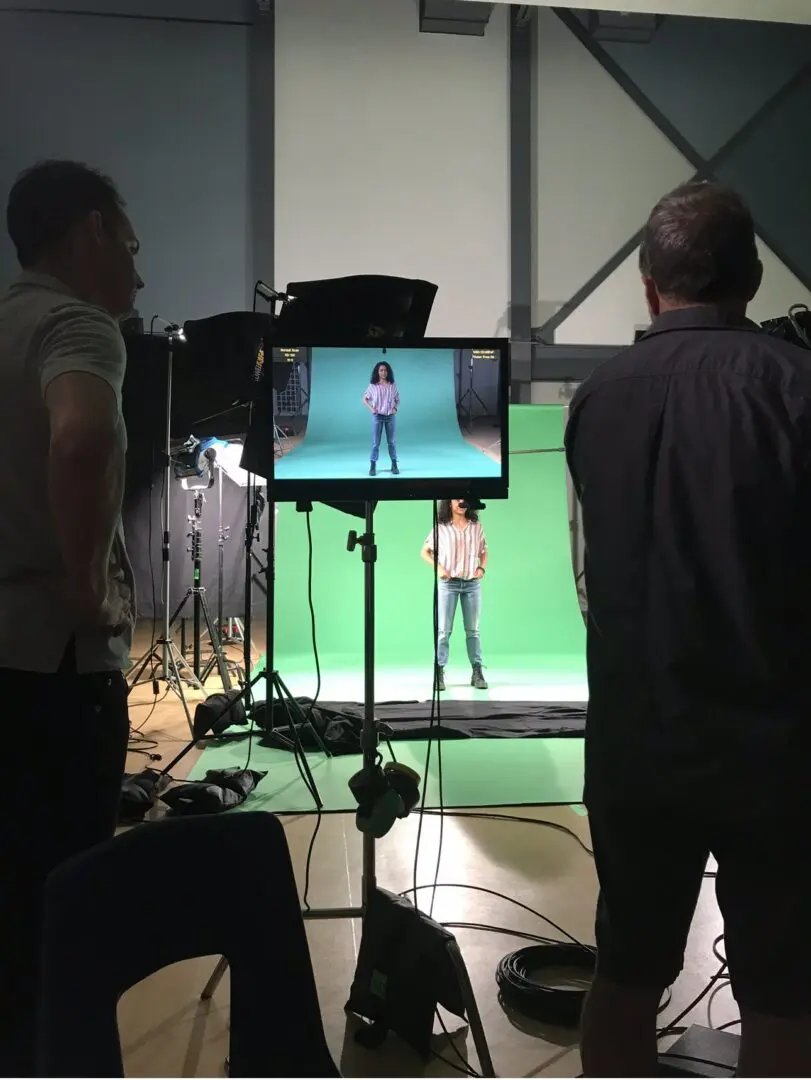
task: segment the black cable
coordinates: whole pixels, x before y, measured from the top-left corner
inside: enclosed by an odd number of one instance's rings
[[[434,728],[439,714],[438,666],[438,506],[434,500],[432,526],[434,555],[433,604],[432,629],[433,635],[433,667],[432,698],[426,754],[423,769],[421,798],[418,813],[418,825],[412,876],[414,900],[415,906],[417,901],[417,892],[423,887],[418,885],[418,868],[424,818],[426,807]],[[441,858],[441,839],[437,858]],[[433,911],[433,899],[430,906]]]
[[[151,601],[152,607],[152,630],[150,652],[154,651],[157,634],[157,618],[156,614],[157,600],[156,582],[153,561],[153,499],[155,487],[154,481],[155,459],[155,448],[153,443],[150,469],[152,478],[150,489],[148,516],[148,558],[150,570]],[[161,468],[161,489],[159,497],[162,504],[166,477],[166,470]]]
[[[153,512],[155,449],[153,444],[152,449],[150,472],[152,478],[148,502],[148,557],[150,572],[152,611],[152,625],[149,652],[150,656],[154,653],[157,635],[156,602],[156,586],[154,568],[152,559],[153,551]],[[130,720],[129,733],[130,745],[150,720],[158,703],[166,697],[166,693],[159,699],[155,677],[156,665],[153,658],[150,670],[150,681],[153,688],[153,702],[141,702],[128,705],[128,711],[134,708],[152,705],[145,719],[136,729]],[[162,470],[162,478],[161,497],[165,481],[165,471]],[[130,746],[130,752],[146,753],[143,748],[136,751]],[[160,760],[158,755],[152,760]],[[154,327],[156,315],[152,321]]]
[[[594,853],[575,831],[562,824],[546,819],[538,819],[530,817],[483,811],[451,810],[445,809],[443,813],[445,817],[469,818],[479,820],[488,820],[520,823],[538,826],[558,831],[574,839],[585,853],[593,859]],[[427,809],[423,812],[428,815],[437,815],[439,811]]]
[[[710,979],[702,990],[687,1007],[682,1010],[673,1020],[656,1034],[659,1039],[669,1035],[676,1034],[676,1028],[687,1015],[692,1012],[709,993],[713,990],[720,980],[729,979],[726,973],[727,965],[726,960],[720,956],[717,950],[719,944],[723,939],[723,935],[719,935],[714,941],[712,946],[714,955],[722,961],[718,971]]]
[[[736,1066],[731,1065],[711,1060],[683,1054],[667,1051],[663,1053],[666,1059],[687,1061],[716,1068],[721,1068],[727,1070],[733,1075],[736,1073]]]
[[[593,977],[596,965],[596,950],[590,947],[557,942],[548,944],[526,946],[505,955],[497,965],[496,978],[502,1002],[527,1017],[567,1028],[578,1027],[587,991],[583,989],[564,989],[539,982],[535,975],[541,969],[553,967],[574,967]]]
[[[417,886],[416,890],[412,889],[403,890],[399,895],[406,896],[414,892],[429,888],[447,888],[464,889],[477,892],[504,900],[509,903],[532,915],[550,926],[569,942],[582,948],[589,948],[548,917],[535,909],[514,898],[500,892],[481,886],[459,883],[434,883],[429,885]]]
[[[149,711],[143,721],[136,727],[130,723],[130,732],[129,737],[130,741],[141,733],[151,719],[155,711],[158,704],[163,702],[167,697],[171,689],[168,685],[162,696],[155,696],[151,702],[144,702],[129,706],[130,709],[149,705]]]
[[[320,659],[317,645],[316,618],[313,597],[313,554],[314,550],[311,521],[311,510],[307,510],[305,516],[308,547],[307,578],[307,594],[311,625],[311,636],[313,655],[316,673],[316,690],[308,708],[307,719],[312,724],[313,711],[320,696],[322,683]],[[305,880],[302,904],[306,911],[310,911],[309,896],[311,866],[315,844],[323,820],[323,813],[315,794],[309,787],[305,778],[305,783],[316,804],[316,821],[309,844],[305,864]],[[298,768],[304,779],[302,768]]]
[[[461,1066],[456,1064],[435,1050],[431,1051],[434,1057],[435,1057],[449,1067],[463,1074],[471,1077],[480,1078],[481,1074],[474,1069],[464,1057],[454,1042],[451,1034],[449,1031],[437,1006],[435,1013],[437,1019],[447,1040],[449,1045],[461,1064]]]
[[[434,878],[434,886],[429,907],[429,917],[433,917],[436,895],[436,884],[439,878],[444,838],[445,811],[444,804],[444,786],[441,732],[437,732],[437,765],[439,832]],[[439,617],[438,583],[435,579],[433,603],[434,658],[435,670],[438,653]],[[429,741],[433,733],[434,725],[439,729],[441,722],[441,700],[439,691],[435,688],[432,702],[431,723],[429,727]],[[438,536],[438,504],[434,499],[432,524],[435,544]],[[427,789],[427,770],[423,781],[424,789]]]

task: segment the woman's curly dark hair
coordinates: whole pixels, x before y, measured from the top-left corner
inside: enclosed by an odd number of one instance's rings
[[[451,507],[451,499],[440,500],[438,505],[437,518],[439,524],[451,524],[453,517],[453,513]],[[478,522],[478,512],[468,507],[465,512],[465,516],[470,522]]]
[[[382,366],[386,366],[388,373],[388,381],[391,385],[395,383],[395,378],[393,369],[387,361],[380,361],[374,366],[370,380],[371,384],[377,384],[380,382],[379,369]]]

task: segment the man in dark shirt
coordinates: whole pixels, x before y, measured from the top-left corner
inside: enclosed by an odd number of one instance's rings
[[[661,995],[682,969],[685,944],[710,852],[718,859],[716,889],[725,924],[725,953],[743,1024],[739,1076],[811,1076],[811,878],[803,864],[811,822],[807,777],[811,747],[811,353],[767,336],[745,317],[762,276],[751,215],[738,196],[714,183],[692,182],[667,195],[654,209],[645,231],[639,264],[654,325],[638,343],[597,370],[574,397],[566,440],[569,466],[582,506],[586,554],[589,688],[585,789],[601,891],[597,915],[598,973],[584,1014],[582,1051],[585,1076],[653,1076],[656,1070],[656,1018]]]

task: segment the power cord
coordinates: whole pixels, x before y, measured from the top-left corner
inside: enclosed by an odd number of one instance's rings
[[[424,816],[428,812],[426,806],[434,733],[441,716],[441,709],[438,685],[439,592],[438,581],[439,533],[438,502],[433,500],[432,533],[434,560],[434,570],[432,606],[433,662],[432,696],[427,745],[423,771],[422,791],[418,813],[418,825],[413,868],[413,886],[414,900],[416,905],[416,894],[423,887],[418,885],[419,858],[422,840]],[[429,916],[433,915],[436,891],[436,882],[439,874],[444,836],[444,800],[441,737],[437,741],[437,760],[438,790],[440,806],[438,813],[440,820],[439,834],[434,882],[434,889],[429,907]]]
[[[446,810],[442,812],[445,817],[454,817],[462,819],[487,820],[526,824],[543,827],[560,832],[575,840],[580,847],[588,856],[593,858],[594,853],[575,831],[564,825],[550,820],[495,812],[459,810]],[[440,814],[439,811],[427,809],[423,812],[428,816]]]
[[[316,673],[316,690],[308,709],[307,719],[311,721],[314,708],[320,697],[322,682],[320,659],[317,642],[316,617],[313,599],[313,560],[314,550],[311,521],[311,510],[307,510],[305,514],[308,549],[307,576],[307,594],[311,625],[311,636],[313,655]],[[316,804],[316,822],[309,842],[305,865],[305,877],[302,903],[305,911],[310,911],[309,895],[312,863],[315,844],[323,821],[323,811],[313,793]],[[304,776],[299,764],[299,772]],[[305,785],[309,787],[305,778]]]
[[[157,748],[157,742],[149,740],[152,744],[148,747],[144,745],[144,739],[140,734],[151,719],[158,704],[167,697],[168,689],[160,698],[155,677],[156,666],[153,661],[150,672],[150,679],[153,689],[153,700],[149,702],[140,702],[128,706],[128,712],[134,708],[150,706],[148,714],[138,727],[134,727],[131,721],[129,727],[128,752],[145,754],[153,761],[159,761],[162,756],[148,752]],[[148,503],[148,558],[150,574],[152,613],[152,624],[149,656],[154,652],[157,636],[156,601],[156,586],[153,559],[153,510],[155,455],[155,450],[153,445],[151,460],[151,475],[153,479],[150,487]],[[165,483],[165,471],[162,470],[161,500]]]
[[[496,967],[496,979],[502,1004],[511,1007],[525,1016],[562,1027],[572,1028],[578,1025],[586,995],[586,989],[564,989],[540,983],[534,975],[545,968],[556,967],[575,968],[591,977],[594,973],[596,964],[596,949],[587,946],[559,943],[525,946],[504,956]]]

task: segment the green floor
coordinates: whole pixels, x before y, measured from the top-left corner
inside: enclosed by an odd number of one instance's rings
[[[483,588],[482,643],[491,689],[489,695],[469,691],[463,636],[453,636],[448,698],[488,697],[492,700],[586,700],[584,627],[577,602],[571,563],[564,458],[561,453],[512,453],[510,457],[510,499],[490,501],[481,516],[491,555]],[[430,698],[433,651],[432,574],[418,554],[432,523],[430,503],[380,503],[375,516],[378,557],[376,581],[376,701]],[[454,807],[580,803],[582,791],[582,739],[478,739],[443,743],[443,804]],[[313,539],[313,603],[323,676],[321,700],[360,700],[363,682],[363,568],[359,555],[346,552],[347,531],[362,524],[333,509],[317,504],[311,516]],[[307,596],[306,521],[291,505],[280,506],[276,546],[276,666],[293,694],[313,696],[316,687]],[[253,745],[251,766],[269,772],[246,806],[284,814],[314,809],[290,754]],[[512,406],[509,413],[511,451],[553,450],[562,446],[564,414],[559,406]],[[310,761],[327,811],[354,809],[346,781],[359,766],[357,756],[328,759],[313,754]],[[247,741],[206,749],[191,775],[199,780],[209,768],[245,765]],[[424,774],[426,742],[395,743],[395,754]],[[436,745],[429,771],[428,806],[438,806]]]
[[[476,739],[442,742],[443,805],[447,808],[581,803],[583,776],[583,740],[575,738],[548,738],[544,739]],[[291,753],[263,748],[254,742],[249,767],[269,772],[243,807],[247,809],[263,809],[277,814],[313,811],[313,802],[302,782]],[[316,753],[307,757],[327,812],[348,811],[356,808],[346,783],[360,765],[356,755],[327,759]],[[247,740],[208,748],[193,768],[190,779],[201,780],[209,768],[244,767],[247,757]],[[425,776],[427,741],[393,743],[396,758]],[[428,771],[427,808],[439,807],[437,743],[433,743]]]
[[[536,670],[584,668],[585,635],[574,586],[571,561],[564,456],[560,453],[511,453],[510,458],[510,499],[489,501],[481,517],[489,545],[489,562],[482,588],[481,640],[487,666],[511,668],[517,657],[528,660]],[[433,524],[431,503],[379,503],[375,516],[378,557],[376,572],[376,663],[380,670],[431,666],[433,655],[433,574],[418,554]],[[363,670],[363,567],[359,550],[349,554],[345,546],[349,529],[362,530],[362,522],[318,503],[311,514],[313,541],[313,604],[317,619],[317,643],[324,670]],[[307,602],[307,520],[288,503],[279,509],[276,545],[276,667],[280,672],[312,665],[311,623]],[[564,416],[560,406],[511,406],[510,411],[510,446],[513,451],[552,449],[562,447]],[[451,642],[451,662],[464,663],[464,638],[456,633]]]

